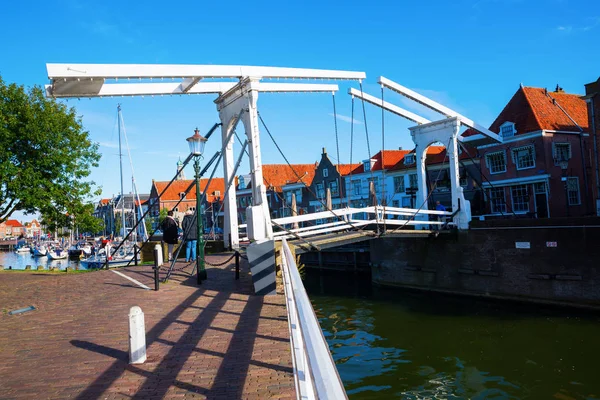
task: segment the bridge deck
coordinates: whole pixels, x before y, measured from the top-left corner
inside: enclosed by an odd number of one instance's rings
[[[48,274],[8,271],[0,272],[0,309],[11,310],[34,305],[38,310],[10,317],[6,312],[0,313],[0,369],[2,397],[20,399],[46,398],[55,399],[78,398],[198,398],[241,399],[296,398],[290,350],[288,325],[284,296],[254,297],[248,266],[243,261],[240,281],[234,281],[234,266],[232,262],[221,267],[208,267],[208,280],[198,287],[195,280],[182,272],[175,272],[168,284],[161,285],[160,291],[145,290],[112,271],[101,271],[79,274]],[[128,365],[128,311],[132,305],[139,305],[145,313],[148,361],[139,365]],[[153,288],[150,265],[120,269],[122,273]],[[208,255],[207,260],[215,264],[226,257]]]
[[[341,232],[304,238],[304,240],[297,239],[288,241],[295,246],[295,254],[301,254],[308,252],[322,250],[330,248],[338,247],[349,244],[367,241],[377,238],[376,232],[372,230],[362,230],[358,231]],[[434,231],[428,230],[399,230],[392,233],[391,229],[384,235],[387,237],[427,237]],[[311,243],[314,247],[311,248]]]

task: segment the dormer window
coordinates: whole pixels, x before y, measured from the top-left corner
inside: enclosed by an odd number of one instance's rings
[[[364,172],[370,172],[375,162],[374,158],[369,160],[364,160],[363,163],[364,168]]]
[[[219,190],[215,190],[217,191],[214,191],[214,196],[216,197],[220,197],[221,193]]]
[[[328,177],[328,169],[326,168],[324,168],[322,172],[323,177],[326,178]]]
[[[244,189],[246,188],[246,184],[243,176],[239,176],[238,181],[239,190],[240,189]]]
[[[410,154],[405,155],[404,162],[405,165],[407,165],[415,163],[414,153],[413,155],[412,153]]]
[[[185,192],[181,192],[180,194],[179,192],[179,196],[180,200],[184,200],[186,196],[186,193]]]
[[[503,138],[507,138],[512,137],[516,134],[516,130],[515,125],[513,122],[505,121],[500,127],[500,134]]]

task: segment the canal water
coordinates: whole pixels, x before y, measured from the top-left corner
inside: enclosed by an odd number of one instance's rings
[[[63,270],[67,267],[70,267],[74,269],[82,268],[79,264],[78,260],[65,259],[61,260],[53,260],[46,256],[42,257],[35,257],[30,253],[17,253],[13,251],[0,251],[0,265],[3,265],[5,270],[11,269],[24,270],[27,265],[31,265],[31,269],[36,270],[38,265],[40,265],[47,269],[51,266]]]
[[[471,298],[419,293],[396,289],[372,288],[369,276],[308,270],[305,281],[309,294],[350,399],[556,399],[560,400],[583,399],[600,399],[600,314],[522,304],[486,301]]]

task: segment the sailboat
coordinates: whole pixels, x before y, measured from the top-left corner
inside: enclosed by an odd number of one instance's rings
[[[108,243],[95,254],[80,261],[80,265],[84,268],[101,268],[105,266],[111,268],[125,266],[136,261],[135,258],[139,261],[139,252],[137,252],[135,247],[137,236],[137,232],[131,232],[132,240],[122,244],[118,250],[114,243]],[[121,236],[123,239],[127,236],[128,230],[126,225],[125,210],[125,203],[123,179],[122,146],[121,134],[124,129],[120,103],[117,108],[118,112],[119,155],[120,163],[120,177],[121,191],[120,195],[121,211]],[[133,166],[126,134],[125,132],[125,138],[132,171],[132,183],[137,202],[132,197],[132,206],[134,213],[139,212],[142,216],[141,203],[133,175]],[[141,222],[141,236],[143,241],[147,237],[147,233],[145,229],[145,224]],[[136,202],[139,209],[136,209]]]

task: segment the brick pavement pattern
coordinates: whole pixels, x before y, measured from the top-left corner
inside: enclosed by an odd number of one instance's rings
[[[242,259],[240,280],[234,281],[234,261],[222,267],[207,267],[208,280],[198,287],[195,278],[187,274],[191,267],[173,274],[168,284],[161,284],[160,291],[145,290],[111,271],[100,271],[73,275],[1,272],[0,277],[0,399],[227,399],[294,399],[295,393],[285,301],[282,295],[264,297],[254,296],[250,274],[246,263]],[[142,365],[128,365],[128,314],[131,306],[140,306],[145,315],[148,360]],[[154,289],[151,265],[118,270]],[[34,305],[36,311],[10,316],[7,311]],[[230,255],[209,255],[206,260],[216,264],[227,259]]]

